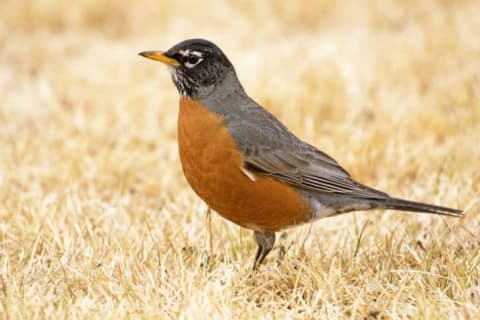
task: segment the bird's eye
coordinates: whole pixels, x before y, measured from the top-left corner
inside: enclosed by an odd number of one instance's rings
[[[200,58],[197,56],[190,56],[187,58],[187,62],[190,64],[194,65],[198,63]]]
[[[192,68],[200,63],[203,59],[202,57],[195,55],[190,55],[185,58],[185,62],[184,65],[188,68]]]

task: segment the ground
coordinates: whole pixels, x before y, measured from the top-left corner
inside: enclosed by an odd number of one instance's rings
[[[306,319],[422,319],[480,319],[480,146],[480,30],[480,1],[343,1],[338,4],[332,1],[203,1],[195,4],[181,1],[105,1],[3,0],[0,4],[0,272],[0,317],[15,319],[55,318]],[[282,120],[295,134],[337,159],[357,180],[399,197],[466,209],[464,219],[388,211],[354,212],[288,230],[257,273],[249,273],[256,248],[250,231],[237,227],[213,213],[209,229],[205,205],[189,188],[180,169],[176,141],[177,93],[164,66],[136,55],[142,50],[165,49],[191,36],[215,41],[229,55],[247,92]]]

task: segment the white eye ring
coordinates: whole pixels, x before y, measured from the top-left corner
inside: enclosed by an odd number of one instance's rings
[[[194,57],[198,59],[193,63],[189,62],[189,60],[188,58],[184,65],[188,68],[192,68],[197,65],[202,61],[203,61],[203,58],[201,58],[197,56]]]

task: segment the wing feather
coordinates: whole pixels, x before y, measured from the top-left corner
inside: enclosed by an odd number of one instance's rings
[[[341,167],[333,158],[309,144],[299,139],[292,133],[270,113],[250,99],[248,103],[232,110],[224,116],[227,126],[244,158],[244,165],[247,170],[268,176],[290,184],[298,188],[317,192],[343,194],[355,197],[382,199],[389,198],[387,194],[365,186],[353,180],[348,172]]]
[[[348,173],[335,162],[325,160],[323,152],[321,157],[317,157],[312,154],[312,150],[309,147],[306,151],[296,150],[296,155],[291,155],[285,150],[269,150],[269,152],[256,152],[255,155],[245,158],[245,166],[249,169],[290,184],[302,189],[330,193],[342,194],[365,198],[388,198],[387,194],[363,185],[354,181]],[[299,156],[302,159],[309,159],[309,161],[300,163],[297,160]]]

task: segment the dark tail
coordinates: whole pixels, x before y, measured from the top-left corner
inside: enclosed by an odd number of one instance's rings
[[[388,198],[381,204],[387,209],[401,210],[415,212],[421,212],[435,214],[457,217],[463,216],[463,211],[461,210],[455,209],[423,203],[394,198]]]

